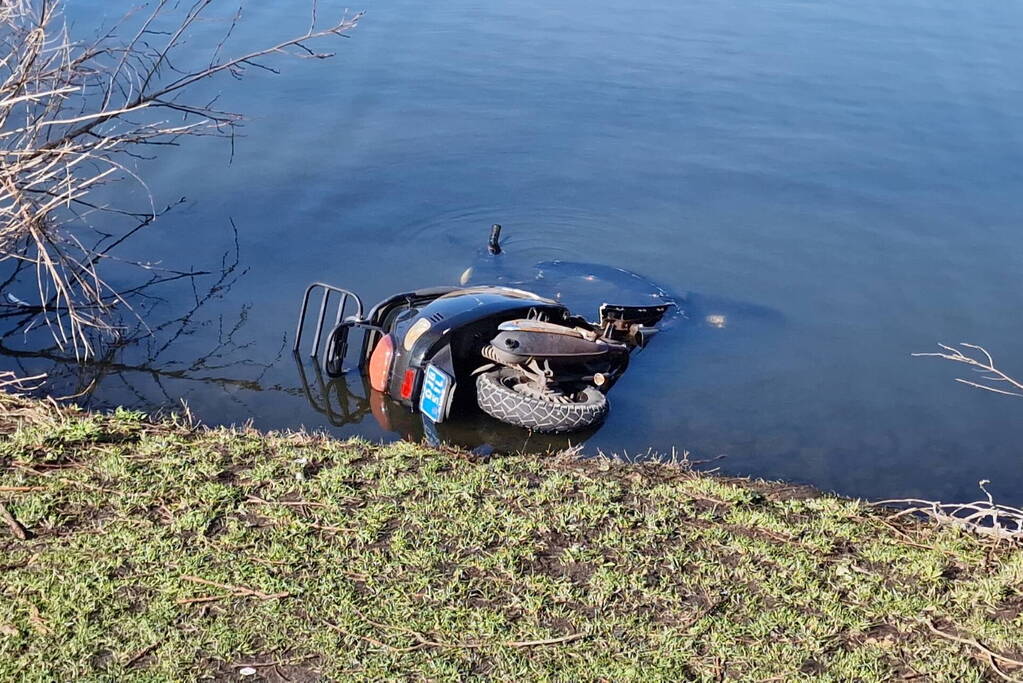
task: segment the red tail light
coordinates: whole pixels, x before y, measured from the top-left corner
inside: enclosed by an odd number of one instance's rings
[[[410,399],[414,390],[416,375],[416,369],[409,369],[406,370],[400,390],[400,397],[403,399]]]
[[[394,354],[393,338],[389,334],[382,337],[377,343],[370,358],[369,367],[369,377],[372,388],[378,391],[386,393]]]

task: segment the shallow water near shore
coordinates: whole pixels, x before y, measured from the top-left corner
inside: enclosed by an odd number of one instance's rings
[[[369,304],[398,290],[457,282],[472,266],[471,281],[562,282],[563,293],[587,308],[606,296],[657,291],[680,302],[681,314],[640,354],[610,396],[612,411],[605,426],[581,437],[584,452],[612,451],[636,457],[687,451],[729,473],[795,480],[855,496],[974,499],[981,478],[1002,502],[1023,503],[1022,400],[980,392],[952,382],[961,369],[941,361],[909,357],[943,342],[983,343],[1009,371],[1023,376],[1020,222],[1023,211],[1023,67],[1019,47],[1023,8],[1012,4],[851,2],[683,3],[655,0],[633,8],[599,2],[521,3],[509,7],[461,0],[436,6],[400,1],[366,7],[368,15],[331,61],[281,61],[281,76],[260,71],[207,86],[222,107],[247,113],[245,136],[234,144],[196,140],[141,167],[160,205],[184,196],[189,200],[132,240],[122,255],[215,270],[234,259],[236,224],[238,267],[178,336],[168,326],[150,344],[124,349],[104,367],[60,369],[34,354],[39,339],[17,335],[5,340],[10,368],[55,371],[51,392],[78,393],[88,406],[174,407],[182,399],[208,424],[252,422],[263,428],[311,428],[388,440],[405,432],[383,430],[361,403],[361,380],[322,387],[350,401],[349,423],[310,403],[289,350],[298,301],[307,282],[321,280],[355,288]],[[252,3],[232,39],[239,48],[304,31],[309,17],[283,5]],[[464,445],[535,449],[564,444],[472,419],[450,434]],[[80,0],[70,3],[75,29],[87,31],[129,9],[127,4]],[[199,296],[191,287],[169,288],[151,312],[151,323],[187,314]],[[209,21],[192,38],[197,53],[216,44],[227,25]],[[483,254],[490,223],[505,225],[503,261]],[[306,370],[314,400],[322,396],[313,370]]]

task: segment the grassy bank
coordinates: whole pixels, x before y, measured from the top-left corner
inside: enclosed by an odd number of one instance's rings
[[[483,675],[509,680],[657,680],[747,678],[976,680],[1023,673],[1011,660],[1023,658],[1023,551],[905,520],[892,520],[859,504],[775,484],[725,480],[666,466],[626,466],[602,460],[526,457],[474,461],[470,456],[404,444],[381,446],[299,435],[196,429],[170,421],[153,424],[137,414],[90,415],[8,400],[0,426],[0,500],[17,525],[0,524],[0,680],[36,680],[233,677],[251,666],[254,680],[425,678],[447,680]]]

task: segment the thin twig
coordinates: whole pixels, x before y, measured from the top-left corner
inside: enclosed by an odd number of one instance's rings
[[[262,668],[280,666],[290,666],[319,657],[315,654],[301,656],[278,660],[271,662],[244,662],[231,665],[236,669],[249,667],[256,668]]]
[[[123,665],[125,669],[131,668],[133,665],[151,652],[157,647],[158,647],[164,638],[160,638],[149,645],[141,649],[128,659]]]
[[[408,652],[423,648],[423,643],[412,646],[400,648],[396,647],[372,637],[354,633],[340,626],[327,621],[322,622],[330,628],[342,634],[356,639],[363,640],[375,646],[394,652]]]
[[[177,600],[175,604],[183,605],[200,603],[215,602],[232,596],[230,595],[212,595],[210,596],[204,596],[193,598],[182,598]]]
[[[994,393],[1017,397],[1023,397],[1023,382],[1015,379],[997,367],[991,354],[983,346],[967,343],[960,343],[961,348],[969,350],[965,352],[952,346],[938,343],[944,351],[940,352],[912,353],[913,357],[936,357],[969,366],[975,371],[981,374],[981,382],[974,381],[963,378],[955,378],[956,382]],[[1005,383],[1011,389],[1005,389],[989,385],[993,382]]]
[[[292,595],[290,592],[283,592],[271,594],[242,586],[220,583],[190,575],[183,575],[180,579],[199,584],[220,588],[229,592],[236,596],[248,596],[255,597],[262,600],[270,600],[288,597]]]
[[[306,501],[302,500],[298,501],[290,501],[276,500],[272,501],[263,499],[252,495],[248,495],[246,502],[265,505],[275,505],[299,507],[330,507],[324,503]]]
[[[20,540],[25,541],[29,539],[30,535],[26,528],[17,520],[9,510],[4,503],[0,502],[0,517],[2,517],[13,535]]]
[[[564,636],[552,638],[526,641],[510,641],[501,643],[506,646],[516,648],[524,648],[557,644],[561,644],[571,642],[585,638],[588,634],[582,632],[578,632]]]
[[[1023,661],[1018,660],[1001,654],[987,647],[974,638],[965,638],[952,633],[945,632],[935,626],[933,622],[928,619],[921,619],[920,622],[927,626],[930,631],[939,636],[948,640],[969,646],[989,657],[1017,667],[1023,667]]]

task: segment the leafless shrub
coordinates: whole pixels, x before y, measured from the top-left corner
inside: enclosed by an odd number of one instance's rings
[[[321,59],[333,56],[308,47],[317,39],[342,37],[355,27],[361,15],[345,15],[325,28],[318,25],[315,0],[311,6],[309,29],[304,34],[230,58],[222,55],[242,10],[226,23],[225,36],[198,68],[183,67],[195,63],[195,53],[184,45],[190,30],[222,1],[193,0],[192,4],[158,0],[147,11],[134,10],[93,41],[77,42],[69,34],[61,13],[61,0],[0,0],[0,261],[13,267],[4,287],[21,277],[32,277],[39,296],[31,303],[8,296],[0,305],[26,316],[26,325],[46,324],[59,346],[86,358],[94,353],[94,333],[112,332],[111,313],[116,309],[131,308],[127,298],[104,281],[101,265],[113,258],[111,251],[162,214],[150,199],[147,209],[139,210],[95,200],[97,189],[114,181],[132,180],[148,191],[135,169],[135,161],[163,145],[177,145],[186,136],[233,136],[241,116],[185,99],[192,85],[223,74],[240,77],[250,68],[274,70],[262,58],[284,55]],[[91,227],[94,213],[130,220],[129,227],[113,232]],[[143,268],[153,270],[152,264],[138,263]]]
[[[967,365],[980,375],[979,382],[957,377],[955,381],[987,391],[1010,396],[1023,397],[1023,383],[1015,379],[996,367],[995,363],[991,354],[981,346],[961,342],[960,347],[968,351],[964,351],[948,345],[938,344],[944,350],[940,352],[912,353],[913,357],[936,357]],[[993,383],[1001,383],[997,386],[992,386]]]

